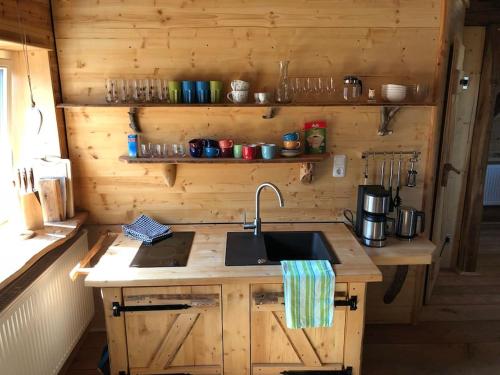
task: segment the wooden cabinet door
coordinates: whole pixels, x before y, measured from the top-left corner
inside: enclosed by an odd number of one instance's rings
[[[344,360],[344,336],[347,312],[345,307],[335,307],[333,328],[290,329],[286,327],[283,299],[283,284],[256,284],[251,286],[251,353],[252,375],[278,375],[285,370],[341,370]],[[336,298],[347,298],[347,284],[337,284],[335,292]]]
[[[154,307],[150,311],[125,311],[125,323],[130,374],[161,374],[178,373],[201,374],[222,374],[222,331],[221,308],[221,286],[181,286],[172,287],[125,288],[123,293],[124,307],[132,309]],[[165,306],[173,306],[189,305],[189,308],[177,310],[164,310]]]

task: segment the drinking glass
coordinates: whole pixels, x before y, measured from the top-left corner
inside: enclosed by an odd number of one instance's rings
[[[162,145],[160,144],[150,144],[151,146],[151,156],[154,158],[161,158],[162,156]]]
[[[119,100],[117,89],[117,84],[116,80],[112,79],[106,79],[105,84],[105,99],[107,103],[117,103]]]
[[[146,158],[151,156],[150,149],[150,142],[149,144],[141,143],[141,157],[145,157]]]
[[[169,153],[168,152],[168,144],[164,143],[162,146],[162,149],[161,156],[165,158],[168,157]]]
[[[163,88],[163,81],[160,79],[156,79],[154,82],[155,87],[154,88],[155,101],[160,102],[165,101],[165,92]]]
[[[141,93],[140,84],[138,80],[136,79],[132,80],[131,81],[131,97],[134,102],[140,102],[141,98]]]
[[[148,102],[151,100],[149,83],[149,79],[143,79],[141,82],[141,101],[144,102]]]
[[[119,80],[119,85],[120,101],[123,103],[127,103],[129,100],[129,84],[128,80],[122,79]]]
[[[161,82],[162,100],[164,102],[168,102],[169,98],[168,89],[168,82],[166,79],[162,79]]]
[[[182,144],[173,144],[172,147],[172,152],[174,156],[178,156],[181,157],[185,156],[185,152],[184,145]]]
[[[328,77],[327,80],[326,90],[328,94],[330,96],[334,94],[336,90],[334,82],[334,78],[332,77]]]

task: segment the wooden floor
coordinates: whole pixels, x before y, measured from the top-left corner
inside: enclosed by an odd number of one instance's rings
[[[478,265],[478,273],[471,275],[459,275],[454,272],[441,272],[430,305],[425,306],[421,317],[424,321],[416,325],[368,325],[366,329],[363,359],[363,375],[411,375],[416,374],[435,375],[491,375],[500,374],[500,223],[488,222],[483,225],[481,235],[481,249]],[[74,357],[66,374],[75,375],[89,375],[100,374],[96,369],[107,336],[102,332],[90,332],[83,341],[81,347]]]

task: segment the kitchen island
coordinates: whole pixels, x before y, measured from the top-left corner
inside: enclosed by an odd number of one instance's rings
[[[86,278],[85,285],[102,288],[112,374],[172,374],[179,373],[202,374],[279,374],[284,371],[336,371],[340,374],[359,374],[364,321],[366,283],[382,281],[381,273],[343,223],[312,224],[263,224],[262,231],[322,231],[341,262],[333,266],[336,274],[334,324],[332,328],[303,329],[294,330],[286,328],[284,316],[282,277],[280,265],[225,266],[226,237],[228,232],[244,231],[240,224],[178,225],[172,227],[174,232],[191,231],[195,233],[187,265],[183,267],[133,268],[129,266],[140,246],[141,242],[119,235]]]

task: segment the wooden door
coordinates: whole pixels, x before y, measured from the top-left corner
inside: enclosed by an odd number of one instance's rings
[[[440,268],[455,268],[456,264],[457,248],[460,238],[460,229],[463,213],[463,201],[465,192],[473,126],[475,116],[484,41],[484,31],[479,28],[466,27],[464,31],[463,40],[455,39],[450,70],[445,122],[443,132],[438,178],[437,195],[432,239],[437,245],[440,250],[433,263],[429,268],[426,296],[428,302]],[[464,79],[469,79],[466,85]]]
[[[221,286],[184,286],[177,287],[124,288],[123,297],[125,307],[132,307],[176,305],[191,305],[190,309],[176,310],[125,311],[125,321],[129,366],[131,374],[161,374],[178,373],[201,374],[222,374],[222,349]]]
[[[297,329],[290,329],[286,327],[283,299],[283,284],[256,284],[251,286],[251,363],[253,375],[277,375],[286,370],[341,370],[344,360],[344,340],[346,320],[346,307],[335,307],[334,324],[332,328]],[[335,298],[347,298],[347,284],[336,284]]]

